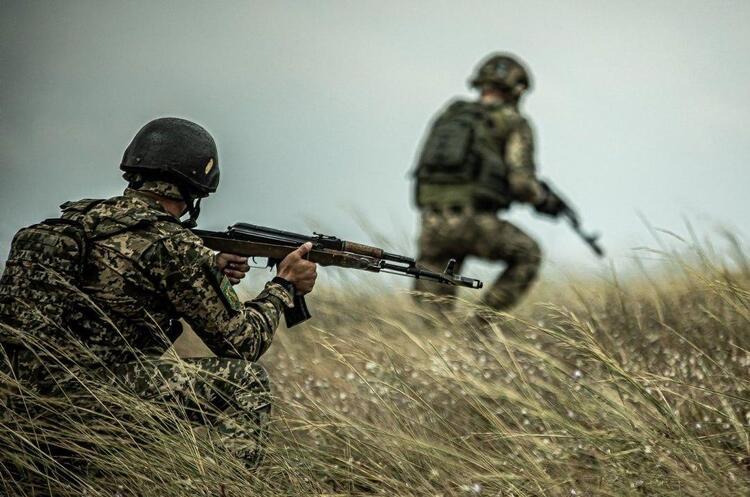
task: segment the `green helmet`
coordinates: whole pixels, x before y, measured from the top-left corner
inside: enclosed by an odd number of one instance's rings
[[[158,179],[172,183],[185,190],[195,197],[205,197],[217,190],[220,176],[216,144],[211,135],[202,127],[190,121],[177,118],[159,118],[148,123],[141,128],[125,151],[120,168],[127,173],[139,173],[147,178]]]
[[[514,96],[518,97],[523,93],[531,89],[531,77],[524,64],[515,57],[509,54],[501,53],[496,53],[485,58],[477,67],[474,74],[470,80],[470,86],[474,88],[480,88],[487,85],[494,86],[511,91]]]
[[[213,138],[204,128],[193,122],[177,118],[159,118],[148,123],[139,130],[125,151],[119,168],[125,172],[124,176],[133,189],[146,189],[167,197],[181,197],[185,202],[191,218],[183,224],[189,227],[194,227],[200,212],[200,199],[216,191],[220,176],[216,144]]]

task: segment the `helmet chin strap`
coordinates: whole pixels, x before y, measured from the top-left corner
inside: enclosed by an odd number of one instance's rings
[[[189,190],[181,186],[180,185],[179,189],[183,199],[187,206],[187,210],[189,214],[189,218],[181,223],[185,228],[192,229],[197,227],[197,222],[200,212],[200,208],[201,198],[196,199],[190,194]]]

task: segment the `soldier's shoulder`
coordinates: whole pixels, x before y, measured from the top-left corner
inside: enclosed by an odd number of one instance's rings
[[[188,247],[199,247],[205,250],[205,247],[202,240],[190,230],[178,223],[173,223],[162,221],[155,223],[155,227],[163,236],[165,241],[167,241],[170,247],[174,247],[179,250]]]
[[[454,97],[446,102],[437,112],[433,117],[433,123],[445,119],[452,120],[455,116],[464,115],[468,113],[474,114],[481,110],[481,105],[476,100],[472,100],[462,97]]]
[[[135,197],[123,195],[100,200],[85,199],[80,201],[68,202],[62,205],[63,216],[80,220],[86,228],[89,235],[96,238],[104,238],[125,232],[138,232],[143,233],[153,231],[161,232],[169,229],[170,225],[181,227],[176,219],[172,216]]]
[[[145,254],[147,257],[154,256],[183,261],[187,263],[191,263],[197,261],[211,261],[213,258],[213,252],[205,246],[202,240],[190,230],[181,225],[180,223],[170,222],[166,220],[159,220],[152,226],[152,234],[158,238],[157,243],[154,244],[154,250],[149,253]]]
[[[462,96],[454,96],[445,103],[445,107],[449,107],[453,105],[467,105],[476,104],[478,100],[469,98]]]
[[[486,106],[486,111],[495,124],[498,129],[504,129],[508,131],[521,128],[528,128],[530,125],[528,118],[519,110],[517,105],[503,103],[499,103]]]
[[[94,206],[104,201],[104,199],[91,199],[88,198],[74,201],[68,201],[60,205],[60,208],[64,216],[72,216],[84,214]]]
[[[475,108],[479,106],[479,103],[475,100],[469,99],[465,97],[457,96],[447,101],[441,108],[441,112],[444,112],[453,110],[471,108]]]
[[[85,227],[89,237],[94,240],[116,240],[120,245],[133,246],[133,254],[139,253],[144,257],[190,258],[204,257],[213,253],[204,246],[200,238],[181,224],[179,220],[138,196],[124,195],[101,200],[86,199],[62,204],[63,216],[81,221]]]

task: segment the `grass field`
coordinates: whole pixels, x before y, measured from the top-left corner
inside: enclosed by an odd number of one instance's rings
[[[280,331],[271,350],[261,359],[272,377],[275,399],[266,458],[257,471],[247,471],[212,442],[212,434],[193,428],[158,407],[95,385],[91,387],[105,405],[125,406],[133,415],[126,421],[103,417],[100,425],[57,428],[77,447],[98,446],[82,456],[93,461],[101,474],[90,490],[91,495],[271,495],[362,494],[433,496],[750,496],[750,267],[738,243],[722,256],[693,246],[680,254],[651,254],[663,260],[636,274],[542,286],[515,313],[489,316],[489,324],[478,324],[472,304],[462,300],[450,316],[425,312],[406,293],[373,294],[355,287],[329,292],[322,289],[314,297],[315,320],[299,328]],[[5,431],[3,447],[22,445],[16,436]],[[177,348],[197,350],[186,337]],[[71,491],[57,488],[57,496]]]

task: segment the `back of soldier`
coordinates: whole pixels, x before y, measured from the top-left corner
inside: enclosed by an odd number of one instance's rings
[[[533,160],[533,144],[530,126],[518,110],[518,99],[530,86],[528,72],[513,58],[503,54],[490,57],[480,65],[470,84],[481,92],[479,99],[471,102],[460,101],[450,104],[434,121],[423,144],[416,171],[416,204],[420,208],[422,224],[419,242],[419,262],[434,270],[444,267],[450,257],[455,257],[458,271],[468,256],[506,263],[506,269],[482,297],[485,304],[496,309],[505,309],[516,303],[535,278],[541,258],[538,245],[520,229],[508,221],[498,218],[498,213],[505,210],[515,201],[537,201],[522,191],[526,187],[534,188],[536,184]],[[458,104],[471,110],[469,139],[464,140],[465,130],[458,126],[446,126],[442,124]],[[455,288],[432,285],[428,282],[417,281],[415,290],[449,296],[455,295]],[[464,177],[432,174],[441,170],[431,162],[445,163],[454,156],[455,170],[465,172]],[[465,143],[464,154],[448,153]],[[439,307],[449,308],[450,302],[443,302]]]
[[[79,285],[87,246],[83,226],[74,220],[48,219],[40,223],[24,228],[15,235],[0,283],[0,322],[6,325],[0,329],[0,342],[17,345],[23,340],[21,333],[32,335],[40,339],[49,339],[56,336],[58,327],[73,319],[76,298],[80,294],[70,291]]]
[[[171,309],[163,309],[163,300],[143,269],[150,261],[143,256],[157,241],[176,236],[183,230],[172,218],[152,209],[146,202],[126,193],[127,195],[106,200],[85,200],[63,204],[62,217],[23,229],[15,236],[0,286],[0,322],[4,323],[2,342],[14,347],[17,363],[30,365],[20,371],[35,372],[41,362],[37,356],[41,353],[46,359],[45,371],[55,370],[55,364],[66,367],[104,365],[133,360],[133,351],[160,355],[176,337],[177,329],[169,326]]]
[[[125,197],[117,197],[109,200],[85,200],[63,204],[62,218],[50,219],[20,230],[14,238],[0,284],[0,342],[8,359],[0,363],[4,379],[2,403],[5,409],[3,423],[6,428],[20,434],[33,429],[36,423],[57,425],[61,420],[53,414],[60,409],[75,419],[84,411],[76,411],[75,406],[86,405],[86,412],[93,412],[101,402],[84,385],[96,385],[111,380],[111,365],[128,360],[128,341],[134,345],[132,329],[122,318],[123,305],[128,299],[111,298],[107,300],[100,297],[126,287],[142,295],[138,307],[145,316],[149,311],[146,296],[148,286],[137,266],[143,250],[162,235],[146,205]],[[47,453],[60,463],[75,460],[75,454],[63,446],[47,445],[42,438],[37,449]],[[23,466],[8,469],[13,480],[38,487],[43,484],[33,472],[29,473]],[[28,392],[32,391],[51,399],[63,393],[70,403],[63,406],[51,402],[53,410],[43,401],[28,402]],[[29,425],[25,418],[37,420]]]
[[[445,107],[434,120],[424,142],[415,171],[415,199],[418,207],[423,208],[466,206],[476,206],[487,210],[505,207],[510,203],[506,182],[507,173],[500,146],[502,129],[497,126],[490,108],[482,103],[455,99]]]
[[[64,217],[79,220],[86,228],[90,243],[81,286],[90,300],[92,312],[85,313],[76,327],[85,338],[85,343],[107,365],[135,359],[130,351],[151,355],[159,355],[170,346],[181,330],[179,323],[170,321],[174,311],[151,276],[164,261],[157,260],[154,249],[159,242],[189,237],[190,233],[172,217],[150,205],[149,199],[132,190],[126,190],[124,195],[103,201],[87,210],[79,203],[65,204]]]

